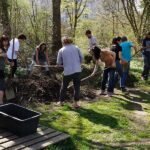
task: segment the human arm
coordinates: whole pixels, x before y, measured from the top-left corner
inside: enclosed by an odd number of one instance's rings
[[[63,63],[62,52],[60,49],[57,56],[57,66],[59,67],[63,67]]]
[[[49,65],[49,60],[48,53],[48,49],[46,47],[46,54],[45,52],[47,64]]]
[[[36,49],[36,64],[39,65],[40,63],[39,64],[38,53],[38,46]]]
[[[78,47],[78,52],[80,60],[80,63],[84,62],[83,61],[83,54],[82,54],[80,49]]]

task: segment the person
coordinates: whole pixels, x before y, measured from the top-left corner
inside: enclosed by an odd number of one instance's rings
[[[120,45],[121,41],[121,37],[115,37],[117,38],[113,38],[112,44],[113,44],[111,49],[114,53],[115,51],[116,57],[116,61],[115,59],[116,64],[116,68],[114,82],[114,86],[116,84],[118,80],[118,77],[119,75],[121,80],[123,73],[122,66],[120,62],[122,58],[122,47]],[[121,85],[121,82],[120,83]]]
[[[37,65],[35,64],[40,65],[45,65],[46,67],[45,66],[46,74],[49,75],[50,75],[49,70],[49,66],[48,68],[49,63],[48,50],[46,43],[42,42],[41,44],[40,42],[40,45],[36,47],[36,50],[33,56],[33,59],[31,64],[29,68],[29,74],[32,72],[34,65]]]
[[[122,92],[127,92],[126,85],[126,81],[129,73],[130,67],[130,63],[132,56],[132,49],[133,47],[136,52],[137,50],[137,49],[133,44],[132,42],[128,41],[127,37],[125,36],[123,36],[121,41],[123,42],[119,45],[122,47],[122,57],[121,62],[123,69],[123,74],[121,80],[121,86]]]
[[[64,105],[63,104],[65,100],[65,97],[67,89],[68,86],[71,81],[73,81],[74,87],[74,102],[73,104],[74,108],[79,108],[78,101],[79,101],[80,93],[80,80],[81,68],[81,64],[83,60],[83,56],[80,49],[76,46],[73,43],[72,39],[67,36],[66,36],[62,38],[62,41],[63,47],[59,50],[57,58],[57,65],[60,66],[62,65],[64,69],[64,74],[62,84],[60,91],[60,105]]]
[[[7,36],[3,35],[0,40],[0,105],[3,104],[3,100],[4,92],[6,88],[5,79],[5,71],[4,73],[5,68],[5,64],[8,63],[7,56],[7,50],[9,46],[9,38]]]
[[[144,80],[148,80],[149,73],[150,69],[150,32],[148,33],[147,34],[144,40],[143,41],[142,45],[142,49],[144,61],[144,65],[142,75],[142,79]]]
[[[101,86],[101,91],[100,95],[105,95],[106,85],[106,84],[108,80],[107,96],[112,96],[114,92],[114,85],[113,80],[114,82],[115,66],[115,58],[116,56],[114,52],[109,50],[102,50],[99,48],[95,46],[92,50],[93,55],[96,63],[93,73],[92,72],[91,76],[95,76],[94,75],[96,72],[98,68],[98,66],[101,60],[105,65],[105,68],[103,72],[103,76]]]
[[[20,45],[21,42],[26,40],[26,36],[23,34],[21,34],[17,37],[19,38],[14,38],[10,41],[10,45],[7,52],[7,57],[9,62],[13,62],[14,64],[12,67],[11,76],[14,77],[15,72],[16,74],[17,66],[17,58],[19,53]]]
[[[88,50],[90,52],[94,46],[97,46],[97,41],[96,37],[93,36],[91,31],[90,30],[86,30],[85,34],[87,37],[89,41],[89,45]]]

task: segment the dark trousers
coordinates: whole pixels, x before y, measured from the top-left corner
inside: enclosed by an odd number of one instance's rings
[[[148,50],[146,53],[145,51],[143,55],[144,59],[144,65],[142,75],[146,81],[148,79],[150,68],[150,53]]]
[[[115,86],[118,81],[120,76],[120,80],[121,79],[123,75],[123,69],[121,64],[119,60],[116,60],[116,68],[115,75],[114,84]],[[120,87],[121,85],[121,80],[120,81]]]
[[[65,99],[66,94],[67,90],[67,88],[70,82],[73,81],[74,89],[74,99],[75,101],[79,101],[80,95],[80,73],[76,73],[71,75],[65,76],[64,75],[63,80],[62,85],[60,91],[60,100],[62,103]]]
[[[17,59],[13,59],[12,61],[12,59],[8,59],[9,62],[14,62],[14,66],[10,69],[12,69],[11,72],[11,76],[14,77],[15,72],[16,74],[17,66]]]
[[[110,92],[114,92],[114,81],[115,69],[113,68],[107,68],[109,69],[105,69],[103,73],[103,77],[101,85],[101,90],[105,91],[107,82],[108,82],[108,87],[107,91]]]

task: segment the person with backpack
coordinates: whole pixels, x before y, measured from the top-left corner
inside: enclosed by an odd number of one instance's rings
[[[142,49],[144,61],[144,65],[142,75],[142,79],[146,81],[147,80],[148,80],[149,73],[150,69],[150,32],[148,33],[147,34],[144,40],[143,41],[142,45]]]
[[[126,81],[129,73],[130,67],[130,63],[132,56],[132,49],[133,47],[136,52],[137,50],[137,49],[133,44],[132,42],[128,41],[127,37],[125,36],[123,36],[121,41],[123,42],[119,45],[122,47],[122,54],[121,58],[122,56],[121,62],[123,69],[123,74],[121,80],[121,86],[122,92],[127,92],[126,85]]]
[[[5,77],[5,64],[8,63],[7,56],[7,50],[10,44],[9,42],[9,38],[7,36],[3,35],[0,39],[0,105],[3,104],[3,100],[4,92],[6,88]],[[10,65],[12,64],[10,63],[9,63]]]
[[[13,64],[12,69],[11,76],[14,77],[15,72],[16,74],[17,66],[17,58],[19,54],[20,44],[21,42],[26,40],[26,36],[23,34],[21,34],[17,37],[19,38],[14,38],[10,41],[10,45],[7,52],[7,57],[9,62],[13,62],[14,66]]]
[[[80,49],[76,46],[73,43],[72,39],[67,36],[66,36],[62,38],[62,41],[63,47],[59,50],[57,58],[57,64],[58,66],[62,66],[64,69],[64,74],[62,83],[60,91],[60,96],[59,101],[60,99],[60,105],[64,105],[62,104],[64,103],[67,90],[67,88],[70,82],[73,81],[74,87],[74,102],[73,107],[75,108],[79,108],[78,102],[80,97],[80,75],[82,70],[81,69],[81,64],[83,60],[83,56]]]
[[[91,51],[94,57],[96,63],[93,73],[92,72],[91,76],[94,76],[97,70],[100,63],[100,61],[104,63],[105,64],[105,68],[103,72],[103,76],[101,86],[101,91],[100,95],[106,95],[105,93],[107,81],[108,81],[107,96],[112,96],[114,92],[114,82],[115,66],[116,66],[115,63],[116,54],[112,51],[108,50],[102,50],[96,46],[91,50]]]
[[[34,66],[37,65],[44,65],[45,66],[46,74],[46,75],[50,75],[48,64],[49,66],[49,64],[48,49],[46,43],[42,42],[41,44],[40,42],[40,45],[36,47],[36,50],[33,56],[32,62],[29,68],[29,75],[32,71]]]

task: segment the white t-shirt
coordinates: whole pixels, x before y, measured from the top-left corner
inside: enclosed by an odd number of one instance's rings
[[[96,37],[92,36],[91,37],[90,39],[89,37],[89,49],[92,49],[94,45],[97,45],[97,42]]]
[[[14,50],[13,59],[17,59],[17,53],[15,53],[19,51],[20,44],[18,39],[16,37],[14,40]],[[8,49],[7,54],[8,59],[12,59],[13,45],[13,38],[10,42],[10,45]]]

